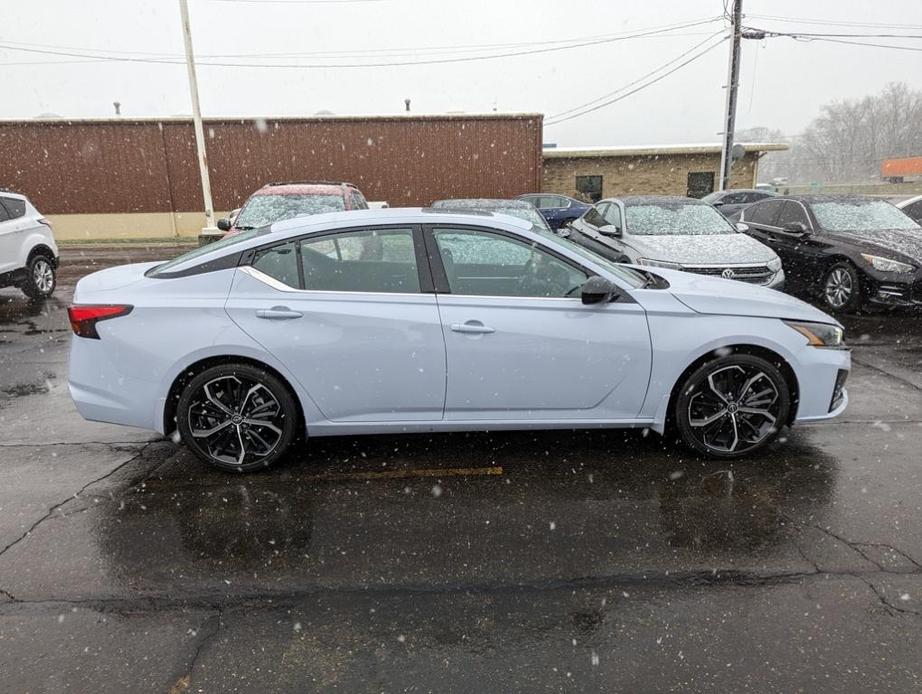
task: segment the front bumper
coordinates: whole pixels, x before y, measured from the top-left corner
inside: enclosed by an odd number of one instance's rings
[[[831,349],[806,346],[800,353],[794,366],[799,388],[799,401],[794,422],[801,423],[831,419],[843,413],[848,404],[848,393],[844,385],[844,379],[850,370],[851,356],[849,349]]]

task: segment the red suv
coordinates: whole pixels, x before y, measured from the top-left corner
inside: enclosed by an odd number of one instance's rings
[[[251,195],[233,220],[225,218],[218,221],[217,225],[219,229],[230,233],[260,227],[282,220],[300,216],[347,210],[368,209],[368,205],[361,191],[351,183],[322,181],[302,181],[300,182],[279,182],[266,184]]]

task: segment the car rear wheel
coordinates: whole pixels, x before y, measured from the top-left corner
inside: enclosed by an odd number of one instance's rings
[[[692,449],[707,456],[726,459],[739,457],[756,451],[771,442],[788,419],[790,411],[790,392],[784,377],[772,363],[760,357],[744,354],[731,354],[706,363],[692,373],[682,385],[675,404],[674,416],[682,442]]]
[[[56,272],[53,260],[45,255],[37,254],[31,258],[27,267],[27,277],[19,287],[28,298],[35,300],[40,300],[51,296],[56,286]]]
[[[295,437],[298,426],[298,411],[294,398],[289,389],[279,378],[265,370],[248,364],[223,364],[208,369],[191,380],[181,394],[177,407],[177,423],[182,440],[200,458],[209,464],[226,471],[245,472],[266,468],[282,457]]]
[[[823,279],[822,296],[826,307],[832,312],[856,312],[860,308],[863,301],[861,282],[859,275],[854,266],[847,262],[838,262],[828,269]]]

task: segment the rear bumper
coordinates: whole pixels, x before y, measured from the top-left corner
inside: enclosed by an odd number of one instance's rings
[[[103,351],[102,341],[73,336],[71,342],[68,384],[71,397],[79,413],[87,420],[119,424],[153,430],[157,429],[152,404],[158,400],[157,383],[128,376],[119,371]]]

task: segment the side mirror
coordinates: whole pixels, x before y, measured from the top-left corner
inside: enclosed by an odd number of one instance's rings
[[[712,203],[711,203],[713,207],[717,208],[722,207],[725,203],[722,201],[716,201]]]
[[[741,222],[737,222],[735,225],[737,231],[741,233],[745,233],[746,232],[750,229],[749,225]]]
[[[222,231],[228,231],[231,229],[232,225],[231,221],[227,218],[222,218],[217,221],[217,228]]]
[[[599,276],[594,276],[587,279],[581,289],[581,298],[583,304],[608,303],[618,296],[619,290],[617,286],[607,279]]]
[[[805,234],[809,232],[805,225],[801,222],[792,222],[784,225],[783,227],[783,231],[794,234]]]
[[[611,224],[606,224],[598,228],[599,232],[605,235],[616,237],[621,237],[621,230],[618,226]]]

